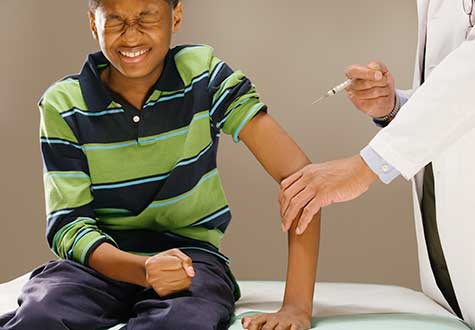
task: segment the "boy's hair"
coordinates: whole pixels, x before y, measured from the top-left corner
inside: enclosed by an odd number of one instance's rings
[[[94,10],[95,9],[101,4],[101,0],[89,0],[89,7]],[[181,0],[167,0],[174,9]]]

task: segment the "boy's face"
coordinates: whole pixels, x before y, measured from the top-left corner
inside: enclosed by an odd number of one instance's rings
[[[143,78],[152,74],[157,70],[161,70],[166,55],[170,47],[172,33],[176,32],[181,24],[183,11],[182,4],[178,4],[176,8],[172,8],[167,0],[103,0],[100,6],[95,10],[89,12],[90,24],[94,36],[99,42],[101,49],[114,68],[127,78]]]

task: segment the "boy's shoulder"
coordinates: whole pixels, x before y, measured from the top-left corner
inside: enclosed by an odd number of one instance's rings
[[[40,106],[47,104],[48,107],[56,109],[59,113],[71,110],[72,108],[87,109],[83,98],[78,75],[69,75],[55,82],[49,87],[45,91],[39,101]]]
[[[174,47],[171,51],[178,71],[186,85],[190,84],[194,78],[196,78],[201,75],[209,72],[212,67],[215,60],[214,50],[211,46],[205,45],[182,45]]]

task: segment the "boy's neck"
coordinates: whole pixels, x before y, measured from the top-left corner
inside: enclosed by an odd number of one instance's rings
[[[163,70],[163,65],[147,76],[140,78],[128,78],[110,66],[101,72],[101,79],[106,86],[114,92],[118,94],[137,109],[141,110],[146,101],[147,94],[160,77]]]

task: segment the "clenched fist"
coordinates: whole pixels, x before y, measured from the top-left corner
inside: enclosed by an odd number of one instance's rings
[[[147,259],[145,263],[146,279],[148,283],[155,291],[159,296],[163,297],[189,289],[193,278],[195,274],[191,258],[178,249],[173,249],[158,254]]]

